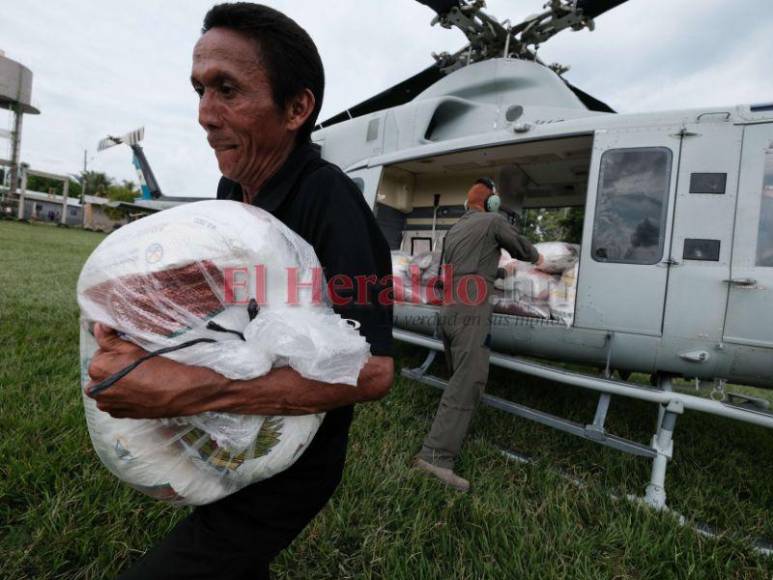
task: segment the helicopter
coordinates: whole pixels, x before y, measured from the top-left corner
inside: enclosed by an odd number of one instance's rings
[[[773,389],[773,310],[765,307],[773,302],[773,103],[652,113],[622,114],[563,79],[566,66],[542,63],[535,49],[563,30],[594,29],[595,19],[627,0],[550,0],[542,11],[513,26],[486,14],[483,0],[417,0],[436,12],[431,24],[461,30],[469,42],[457,52],[434,55],[435,63],[404,81],[319,123],[312,135],[324,158],[340,166],[358,185],[392,249],[416,254],[420,249],[438,250],[446,233],[463,214],[467,187],[482,175],[494,175],[503,210],[512,217],[530,209],[577,208],[584,210],[574,311],[571,323],[495,312],[491,329],[492,365],[600,393],[594,415],[586,425],[487,394],[481,402],[501,410],[652,461],[652,473],[643,498],[652,508],[666,509],[665,475],[673,454],[676,420],[686,411],[703,412],[773,429],[773,417],[766,400],[726,390],[728,382]],[[394,339],[428,350],[422,366],[400,371],[404,377],[442,389],[446,383],[429,372],[443,345],[437,334],[438,306],[396,302]],[[641,400],[657,405],[655,432],[649,445],[609,433],[604,426],[613,395]],[[163,197],[139,143],[145,134],[140,130],[100,141],[99,150],[123,143],[131,147],[143,187],[143,202],[160,210],[168,204],[198,199]],[[674,380],[683,376],[713,389],[709,398],[674,391]],[[602,370],[598,375],[567,370],[560,363],[574,363]],[[650,374],[651,387],[626,381],[632,372]]]
[[[438,249],[445,234],[463,213],[467,187],[482,175],[494,176],[503,205],[512,215],[536,208],[582,208],[584,212],[574,315],[571,323],[494,313],[491,330],[492,365],[599,392],[595,416],[585,425],[485,394],[485,404],[619,450],[652,459],[652,473],[643,501],[659,510],[666,507],[665,472],[673,453],[673,435],[677,418],[688,409],[773,428],[773,417],[766,400],[727,391],[727,382],[773,389],[773,250],[773,103],[651,113],[622,114],[563,79],[566,66],[541,62],[536,48],[563,30],[594,29],[595,19],[626,0],[549,0],[542,11],[513,26],[486,14],[483,0],[417,0],[436,12],[432,24],[461,30],[469,42],[457,52],[433,55],[436,63],[404,81],[318,124],[312,136],[325,158],[339,165],[360,187],[393,250]],[[443,344],[437,336],[438,306],[396,302],[394,338],[429,351],[420,368],[402,370],[402,376],[439,388],[446,382],[428,372]],[[649,445],[608,434],[605,423],[612,395],[653,402],[658,408],[654,437]],[[676,378],[686,378],[713,389],[709,398],[673,391]],[[599,376],[533,360],[575,363],[602,370]],[[652,387],[626,381],[632,372],[650,374]]]

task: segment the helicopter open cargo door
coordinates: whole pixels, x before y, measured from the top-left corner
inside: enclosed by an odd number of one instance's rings
[[[662,328],[668,270],[666,262],[669,256],[674,193],[681,127],[676,126],[599,131],[595,134],[589,179],[578,285],[575,323],[576,327],[658,336],[662,334]]]
[[[735,226],[731,274],[726,282],[729,286],[729,296],[724,335],[725,342],[773,348],[773,123],[745,126]]]

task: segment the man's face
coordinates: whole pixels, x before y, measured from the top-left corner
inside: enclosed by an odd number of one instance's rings
[[[213,28],[203,35],[194,47],[191,80],[194,88],[200,96],[199,111],[199,122],[206,132],[209,144],[215,151],[221,174],[247,187],[261,181],[267,169],[292,146],[295,133],[289,129],[284,111],[278,108],[273,101],[271,87],[254,42],[237,32],[222,28]]]

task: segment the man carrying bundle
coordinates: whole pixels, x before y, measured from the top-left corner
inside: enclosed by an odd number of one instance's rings
[[[194,49],[191,81],[199,99],[199,119],[224,177],[218,189],[218,198],[247,202],[270,212],[312,245],[329,280],[335,276],[382,278],[392,273],[389,248],[357,186],[337,167],[321,159],[319,151],[309,140],[322,103],[325,73],[314,42],[298,24],[276,10],[252,3],[216,5],[206,15],[201,36]],[[308,380],[286,366],[253,380],[233,381],[203,367],[186,366],[162,357],[153,357],[96,398],[99,408],[116,417],[151,418],[184,416],[213,411],[260,415],[297,415],[328,412],[311,445],[291,468],[212,504],[196,508],[169,536],[121,578],[129,579],[268,578],[270,561],[300,533],[332,495],[342,477],[353,403],[380,399],[389,391],[394,375],[391,353],[392,309],[376,300],[382,289],[373,284],[365,301],[362,296],[334,309],[344,318],[360,322],[360,331],[370,344],[372,355],[359,375],[357,387]],[[145,352],[132,343],[121,340],[112,330],[97,326],[95,333],[100,347],[88,370],[95,383],[136,361]]]

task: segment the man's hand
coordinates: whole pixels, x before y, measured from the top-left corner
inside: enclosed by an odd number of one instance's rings
[[[394,377],[394,363],[391,357],[371,356],[359,374],[357,386],[325,383],[305,378],[289,367],[276,368],[263,376],[248,380],[229,380],[210,369],[182,364],[159,355],[144,362],[108,389],[93,397],[99,409],[117,418],[162,418],[194,415],[207,411],[214,411],[261,415],[297,415],[318,413],[354,403],[377,400],[388,393]],[[115,330],[96,324],[94,332],[99,348],[92,359],[88,372],[92,380],[88,388],[128,366],[147,353],[132,343],[120,339]]]
[[[199,413],[198,406],[211,400],[215,385],[225,384],[225,378],[210,369],[185,365],[161,356],[154,357],[142,363],[123,378],[102,393],[92,396],[89,392],[90,387],[127,367],[146,354],[145,350],[130,342],[121,339],[115,330],[100,324],[94,324],[94,335],[99,348],[94,355],[89,366],[88,373],[92,381],[87,385],[86,394],[97,400],[97,407],[117,418],[157,418],[189,415]]]
[[[540,253],[539,252],[537,261],[533,264],[537,267],[538,267],[544,264],[544,256]]]

